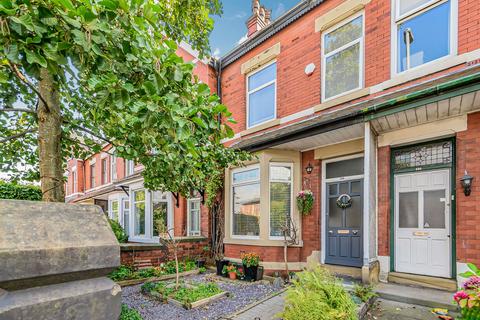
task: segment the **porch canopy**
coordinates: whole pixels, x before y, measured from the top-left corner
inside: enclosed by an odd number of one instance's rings
[[[245,138],[230,146],[252,152],[268,148],[274,148],[304,151],[344,141],[358,139],[364,136],[364,124],[369,121],[377,134],[439,120],[468,113],[480,109],[480,85],[480,66],[477,66],[454,72],[391,92],[379,95],[368,100],[343,105],[330,111],[320,113],[298,122]]]

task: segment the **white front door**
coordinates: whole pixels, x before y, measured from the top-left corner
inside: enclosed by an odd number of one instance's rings
[[[451,248],[450,229],[451,213],[450,170],[425,171],[395,175],[395,271],[402,272],[451,278]]]

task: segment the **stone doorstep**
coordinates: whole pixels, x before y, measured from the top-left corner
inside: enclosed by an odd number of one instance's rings
[[[437,277],[427,276],[396,272],[390,272],[388,276],[388,282],[391,282],[404,285],[408,285],[428,288],[442,290],[450,291],[452,292],[457,290],[457,284],[456,280]]]
[[[380,283],[374,288],[379,297],[388,300],[417,305],[434,308],[442,308],[455,311],[459,308],[453,303],[453,293],[447,291],[429,288],[423,288],[404,285],[389,283]]]

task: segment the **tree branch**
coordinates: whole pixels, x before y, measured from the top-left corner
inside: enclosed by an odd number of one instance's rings
[[[1,139],[0,138],[0,143],[4,143],[9,141],[17,139],[24,136],[29,133],[34,132],[38,129],[36,128],[33,128],[29,129],[14,135]]]
[[[48,104],[46,101],[32,83],[30,83],[26,77],[22,74],[16,65],[11,63],[12,62],[8,62],[10,68],[15,76],[21,81],[27,85],[30,89],[36,93],[39,98],[44,104],[48,112],[50,112],[50,109]]]
[[[99,135],[88,129],[74,124],[71,124],[75,127],[74,128],[89,134],[95,137],[108,143],[113,145],[113,142],[104,137]]]
[[[22,112],[36,114],[37,112],[35,110],[24,108],[0,108],[0,112]]]

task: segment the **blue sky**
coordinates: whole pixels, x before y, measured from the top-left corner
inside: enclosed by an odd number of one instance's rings
[[[236,46],[242,38],[246,36],[247,31],[245,23],[251,15],[251,0],[222,0],[223,8],[223,13],[221,17],[215,16],[215,25],[210,37],[210,42],[212,55],[217,56],[222,56]],[[272,19],[276,19],[297,4],[301,0],[260,0],[260,3],[268,9],[272,10]]]

